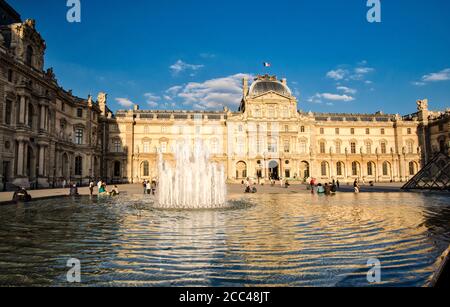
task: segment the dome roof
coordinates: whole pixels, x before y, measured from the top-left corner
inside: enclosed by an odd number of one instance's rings
[[[290,90],[287,86],[280,82],[275,80],[256,80],[252,85],[250,89],[249,94],[251,96],[257,96],[272,91],[284,96],[292,96],[292,94]]]

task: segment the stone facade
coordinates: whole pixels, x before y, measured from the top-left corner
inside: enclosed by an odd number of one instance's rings
[[[297,98],[293,96],[284,79],[280,81],[274,76],[260,76],[250,85],[248,80],[243,80],[243,100],[237,113],[226,109],[222,112],[164,111],[140,111],[138,107],[128,111],[119,111],[109,124],[110,143],[105,157],[109,172],[107,176],[117,181],[138,182],[145,179],[158,178],[157,167],[158,152],[162,152],[166,160],[173,161],[173,149],[180,143],[201,141],[209,146],[212,159],[225,164],[229,182],[239,182],[248,177],[261,180],[273,178],[287,178],[300,181],[313,177],[323,181],[338,179],[342,182],[350,182],[356,179],[367,182],[405,182],[417,173],[425,160],[420,137],[419,129],[423,124],[419,119],[419,115],[427,116],[428,108],[422,108],[417,114],[408,116],[377,114],[338,114],[298,112]]]
[[[20,16],[1,0],[0,7],[4,13],[0,29],[0,162],[1,190],[19,186],[43,188],[60,186],[65,182],[73,181],[84,185],[92,178],[102,178],[110,182],[125,183],[157,178],[157,161],[160,152],[167,161],[174,161],[173,151],[177,144],[203,142],[208,146],[212,160],[224,164],[229,182],[239,182],[248,177],[261,180],[280,177],[301,181],[311,177],[324,181],[338,179],[342,182],[358,180],[369,182],[407,181],[439,150],[448,151],[450,139],[450,112],[432,112],[428,110],[428,100],[418,101],[418,112],[410,115],[305,113],[298,111],[298,104],[285,79],[279,80],[274,76],[260,76],[251,82],[243,80],[243,93],[240,108],[235,112],[225,109],[219,112],[175,111],[145,111],[136,106],[131,110],[111,112],[107,105],[107,95],[101,92],[95,102],[92,97],[81,100],[59,86],[52,69],[44,70],[45,42],[37,31],[33,20],[20,21]]]

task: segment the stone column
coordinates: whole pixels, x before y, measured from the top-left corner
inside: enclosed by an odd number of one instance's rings
[[[44,166],[45,162],[45,145],[40,145],[39,148],[39,168],[38,172],[39,172],[38,176],[40,177],[44,177],[45,175],[45,170]]]
[[[17,175],[19,176],[23,176],[24,174],[24,141],[22,140],[18,140],[18,146],[17,165]]]
[[[41,105],[40,108],[40,126],[39,126],[41,130],[45,130],[46,122],[45,118],[46,113],[46,109],[44,105]]]
[[[20,96],[20,105],[19,120],[19,124],[25,124],[25,120],[26,110],[25,111],[26,105],[26,97],[24,96]]]

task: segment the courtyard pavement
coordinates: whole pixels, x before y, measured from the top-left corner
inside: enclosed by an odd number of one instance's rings
[[[302,193],[310,193],[306,185],[294,184],[288,189],[281,187],[279,183],[272,187],[271,185],[257,186],[258,193],[271,194]],[[34,200],[38,199],[58,197],[69,196],[69,189],[44,189],[40,190],[36,190],[28,191]],[[399,183],[387,183],[385,184],[377,184],[373,187],[366,185],[362,185],[361,190],[362,193],[373,192],[400,192],[403,184]],[[143,194],[143,188],[141,184],[127,184],[125,185],[119,185],[120,192],[128,195]],[[242,185],[236,184],[230,184],[228,187],[228,193],[231,195],[242,194],[245,189]],[[11,201],[14,193],[12,192],[0,192],[0,204]],[[340,187],[339,192],[349,193],[353,193],[353,186],[350,184],[345,184]],[[86,186],[79,189],[80,195],[89,195],[89,190]],[[107,189],[111,189],[110,185]],[[97,194],[95,189],[95,195]]]

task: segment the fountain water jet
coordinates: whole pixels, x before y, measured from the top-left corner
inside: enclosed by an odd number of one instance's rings
[[[159,153],[159,194],[158,192],[159,204],[155,205],[160,208],[177,209],[195,209],[222,208],[226,206],[226,188],[225,171],[223,166],[209,161],[210,155],[207,147],[201,142],[195,142],[193,151],[188,141],[178,143],[175,147],[174,153],[176,164],[174,170],[164,159],[162,153]]]

